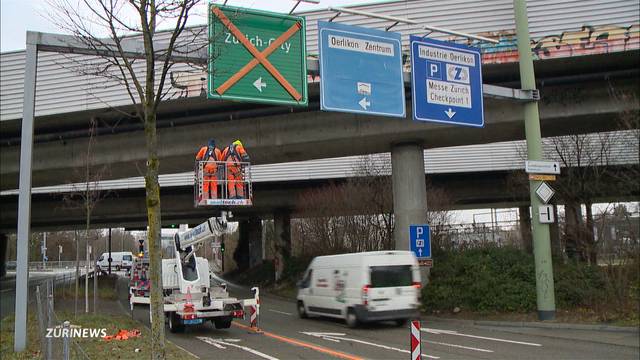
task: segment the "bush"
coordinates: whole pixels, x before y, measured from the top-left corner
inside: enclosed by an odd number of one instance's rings
[[[273,261],[265,261],[245,271],[236,270],[227,274],[228,277],[233,281],[248,286],[258,286],[262,287],[271,285],[275,279],[275,269]]]
[[[290,257],[285,264],[283,271],[282,277],[282,281],[289,281],[294,283],[302,278],[303,273],[307,268],[314,256],[301,256],[297,257]]]
[[[275,276],[275,268],[274,263],[271,259],[270,261],[265,261],[258,265],[245,271],[235,271],[228,274],[229,277],[234,281],[247,286],[269,286],[274,284]],[[280,281],[285,282],[294,283],[299,280],[310,262],[314,258],[311,256],[304,256],[300,257],[291,257],[285,264]]]
[[[604,278],[601,269],[596,266],[591,266],[581,263],[571,262],[567,264],[554,264],[554,278],[556,303],[558,308],[569,309],[584,306],[592,307],[596,306],[602,302],[606,296]]]
[[[422,291],[423,306],[427,311],[442,310],[449,311],[457,306],[469,311],[488,312],[528,312],[536,309],[535,269],[533,256],[515,248],[491,246],[487,247],[453,251],[439,250],[434,253],[435,265],[431,272],[430,282]],[[584,309],[591,313],[597,314],[601,320],[624,319],[637,319],[640,284],[636,263],[603,268],[574,262],[566,264],[557,261],[554,265],[555,296],[557,308],[565,310]]]
[[[533,257],[514,248],[485,247],[461,251],[444,251],[435,259],[436,263],[431,273],[431,281],[423,290],[423,306],[429,310],[450,310],[456,306],[473,311],[530,311],[535,309],[536,298]]]

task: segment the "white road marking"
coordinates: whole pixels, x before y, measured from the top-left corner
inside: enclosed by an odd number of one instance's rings
[[[329,337],[321,337],[325,340],[326,340],[339,343],[340,341],[340,340]]]
[[[503,339],[488,337],[474,335],[459,333],[456,331],[446,330],[427,328],[421,328],[421,331],[434,334],[443,334],[475,338],[494,341],[510,343],[532,346],[542,347],[542,345],[537,343],[524,342],[511,340]]]
[[[226,342],[239,342],[242,340],[238,339],[225,339],[227,338],[223,339]]]
[[[429,343],[439,345],[447,346],[464,349],[472,350],[482,352],[487,352],[491,353],[495,352],[493,350],[478,348],[471,347],[453,344],[446,343],[433,341],[427,340],[421,340],[421,342]]]
[[[301,332],[301,333],[312,336],[319,337],[325,340],[333,339],[334,340],[338,340],[349,341],[377,347],[409,354],[411,353],[409,350],[373,343],[357,339],[341,337],[346,334],[340,333],[323,333],[305,332]],[[439,359],[439,357],[424,354],[420,354],[424,357],[435,359]]]
[[[319,336],[344,336],[347,334],[343,333],[339,333],[323,332],[300,332],[304,334],[318,337]]]
[[[248,347],[235,344],[216,339],[214,339],[207,337],[196,337],[200,340],[214,346],[219,347],[219,345],[224,345],[238,348],[253,354],[269,360],[279,360],[278,358],[265,354],[261,352]]]
[[[222,346],[223,345],[216,343],[218,342],[210,342],[208,343],[218,348],[219,349],[226,349],[226,347]]]
[[[200,359],[200,357],[194,354],[182,347],[170,341],[168,342],[170,342],[177,347],[183,351],[187,353],[193,357],[197,359]]]
[[[290,316],[294,315],[291,313],[283,312],[281,311],[270,309],[269,310],[269,311],[277,313],[286,315]]]

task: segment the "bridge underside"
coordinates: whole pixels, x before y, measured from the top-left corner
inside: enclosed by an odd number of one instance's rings
[[[529,193],[527,187],[516,185],[514,172],[502,171],[496,172],[444,174],[427,175],[427,197],[431,188],[443,189],[448,197],[448,203],[442,206],[449,210],[495,207],[515,207],[529,204]],[[298,213],[299,216],[306,216],[299,213],[300,196],[309,190],[318,189],[329,184],[329,181],[298,181],[282,183],[264,183],[254,184],[254,206],[232,209],[236,220],[254,218],[269,219],[276,212]],[[129,189],[110,193],[96,205],[92,217],[92,226],[97,228],[116,227],[145,228],[147,221],[144,189]],[[84,227],[85,219],[83,210],[66,206],[61,194],[34,194],[32,200],[32,227],[35,231],[48,230],[66,230]],[[184,223],[198,224],[208,217],[218,214],[219,210],[194,208],[193,203],[193,187],[177,187],[163,188],[161,195],[162,201],[162,221],[164,225]],[[17,225],[17,196],[3,196],[0,208],[0,232],[14,232]],[[607,179],[610,186],[596,197],[598,201],[631,201],[640,198],[640,192],[631,194],[621,191],[621,187],[616,185],[616,179]],[[331,182],[344,182],[343,178]],[[558,198],[553,200],[562,203],[562,199]],[[526,176],[520,172],[521,179]]]

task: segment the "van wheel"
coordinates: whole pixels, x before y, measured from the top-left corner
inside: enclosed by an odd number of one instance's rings
[[[305,310],[304,304],[302,301],[298,301],[297,305],[297,309],[299,317],[303,319],[308,318],[308,315]]]
[[[347,311],[346,318],[346,323],[348,327],[353,328],[357,327],[359,323],[357,316],[353,308],[349,308]]]
[[[400,327],[404,327],[407,323],[407,319],[396,319],[395,322],[396,326]]]
[[[175,312],[171,312],[168,317],[168,321],[169,329],[171,333],[175,333],[182,332],[184,329],[184,325],[180,323],[180,319],[179,321],[178,316]]]

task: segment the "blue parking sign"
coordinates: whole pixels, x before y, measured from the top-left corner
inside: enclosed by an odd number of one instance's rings
[[[481,57],[479,49],[464,45],[451,43],[411,35],[410,40],[412,71],[412,88],[413,116],[414,120],[435,122],[480,127],[484,126]]]
[[[418,259],[431,258],[430,226],[425,224],[426,225],[410,225],[410,248]]]

